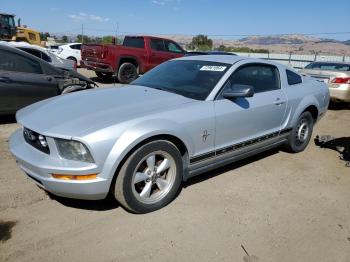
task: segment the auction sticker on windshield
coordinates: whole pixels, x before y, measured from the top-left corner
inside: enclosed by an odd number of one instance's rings
[[[216,71],[221,72],[225,70],[226,68],[226,66],[214,66],[204,65],[206,66],[202,66],[200,70],[201,71]]]

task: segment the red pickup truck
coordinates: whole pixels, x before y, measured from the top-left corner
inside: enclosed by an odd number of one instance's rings
[[[138,77],[138,75],[146,72],[159,64],[171,59],[183,56],[185,52],[177,43],[171,40],[167,39],[149,36],[126,36],[122,45],[113,45],[93,44],[83,45],[81,49],[81,54],[82,58],[81,63],[81,67],[94,71],[99,78],[105,79],[113,77],[114,74],[120,83],[129,83]]]

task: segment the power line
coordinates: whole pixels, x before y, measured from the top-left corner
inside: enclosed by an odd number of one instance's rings
[[[275,34],[277,33],[269,34],[206,34],[202,32],[201,34],[204,34],[211,37],[246,37],[261,36],[259,37],[268,36],[290,36],[294,35],[305,36],[310,36],[333,35],[345,35],[350,34],[350,30],[345,32],[326,32],[304,33],[281,33]],[[118,34],[125,35],[125,34],[144,35],[165,35],[188,36],[194,36],[198,34],[175,33],[156,33],[146,32],[124,31],[118,31]],[[84,25],[84,31],[87,32],[100,32],[111,33],[115,34],[116,33],[116,29],[106,29],[86,27]],[[71,32],[77,32],[81,30],[81,28],[76,28],[78,29],[73,29],[61,32],[56,32],[56,34],[66,33]]]

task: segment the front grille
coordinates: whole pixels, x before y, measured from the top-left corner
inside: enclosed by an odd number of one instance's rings
[[[46,147],[42,146],[38,138],[40,134],[37,133],[27,128],[24,128],[23,131],[23,135],[26,142],[40,151],[45,153],[48,154],[50,153],[49,147],[47,145]]]

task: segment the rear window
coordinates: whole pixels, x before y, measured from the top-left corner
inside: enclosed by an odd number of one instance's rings
[[[286,70],[288,84],[290,85],[294,85],[297,84],[302,83],[302,79],[300,75],[292,71],[288,70]]]
[[[123,46],[138,48],[144,48],[144,41],[143,37],[125,37],[123,44]]]
[[[48,62],[52,62],[52,60],[49,56],[42,52],[38,50],[27,48],[18,48],[37,57],[43,59],[43,60]]]
[[[333,71],[350,71],[350,64],[336,63],[328,63],[316,62],[310,64],[305,67],[307,69],[315,69]]]
[[[81,48],[81,44],[75,44],[70,46],[71,49],[80,50]]]

